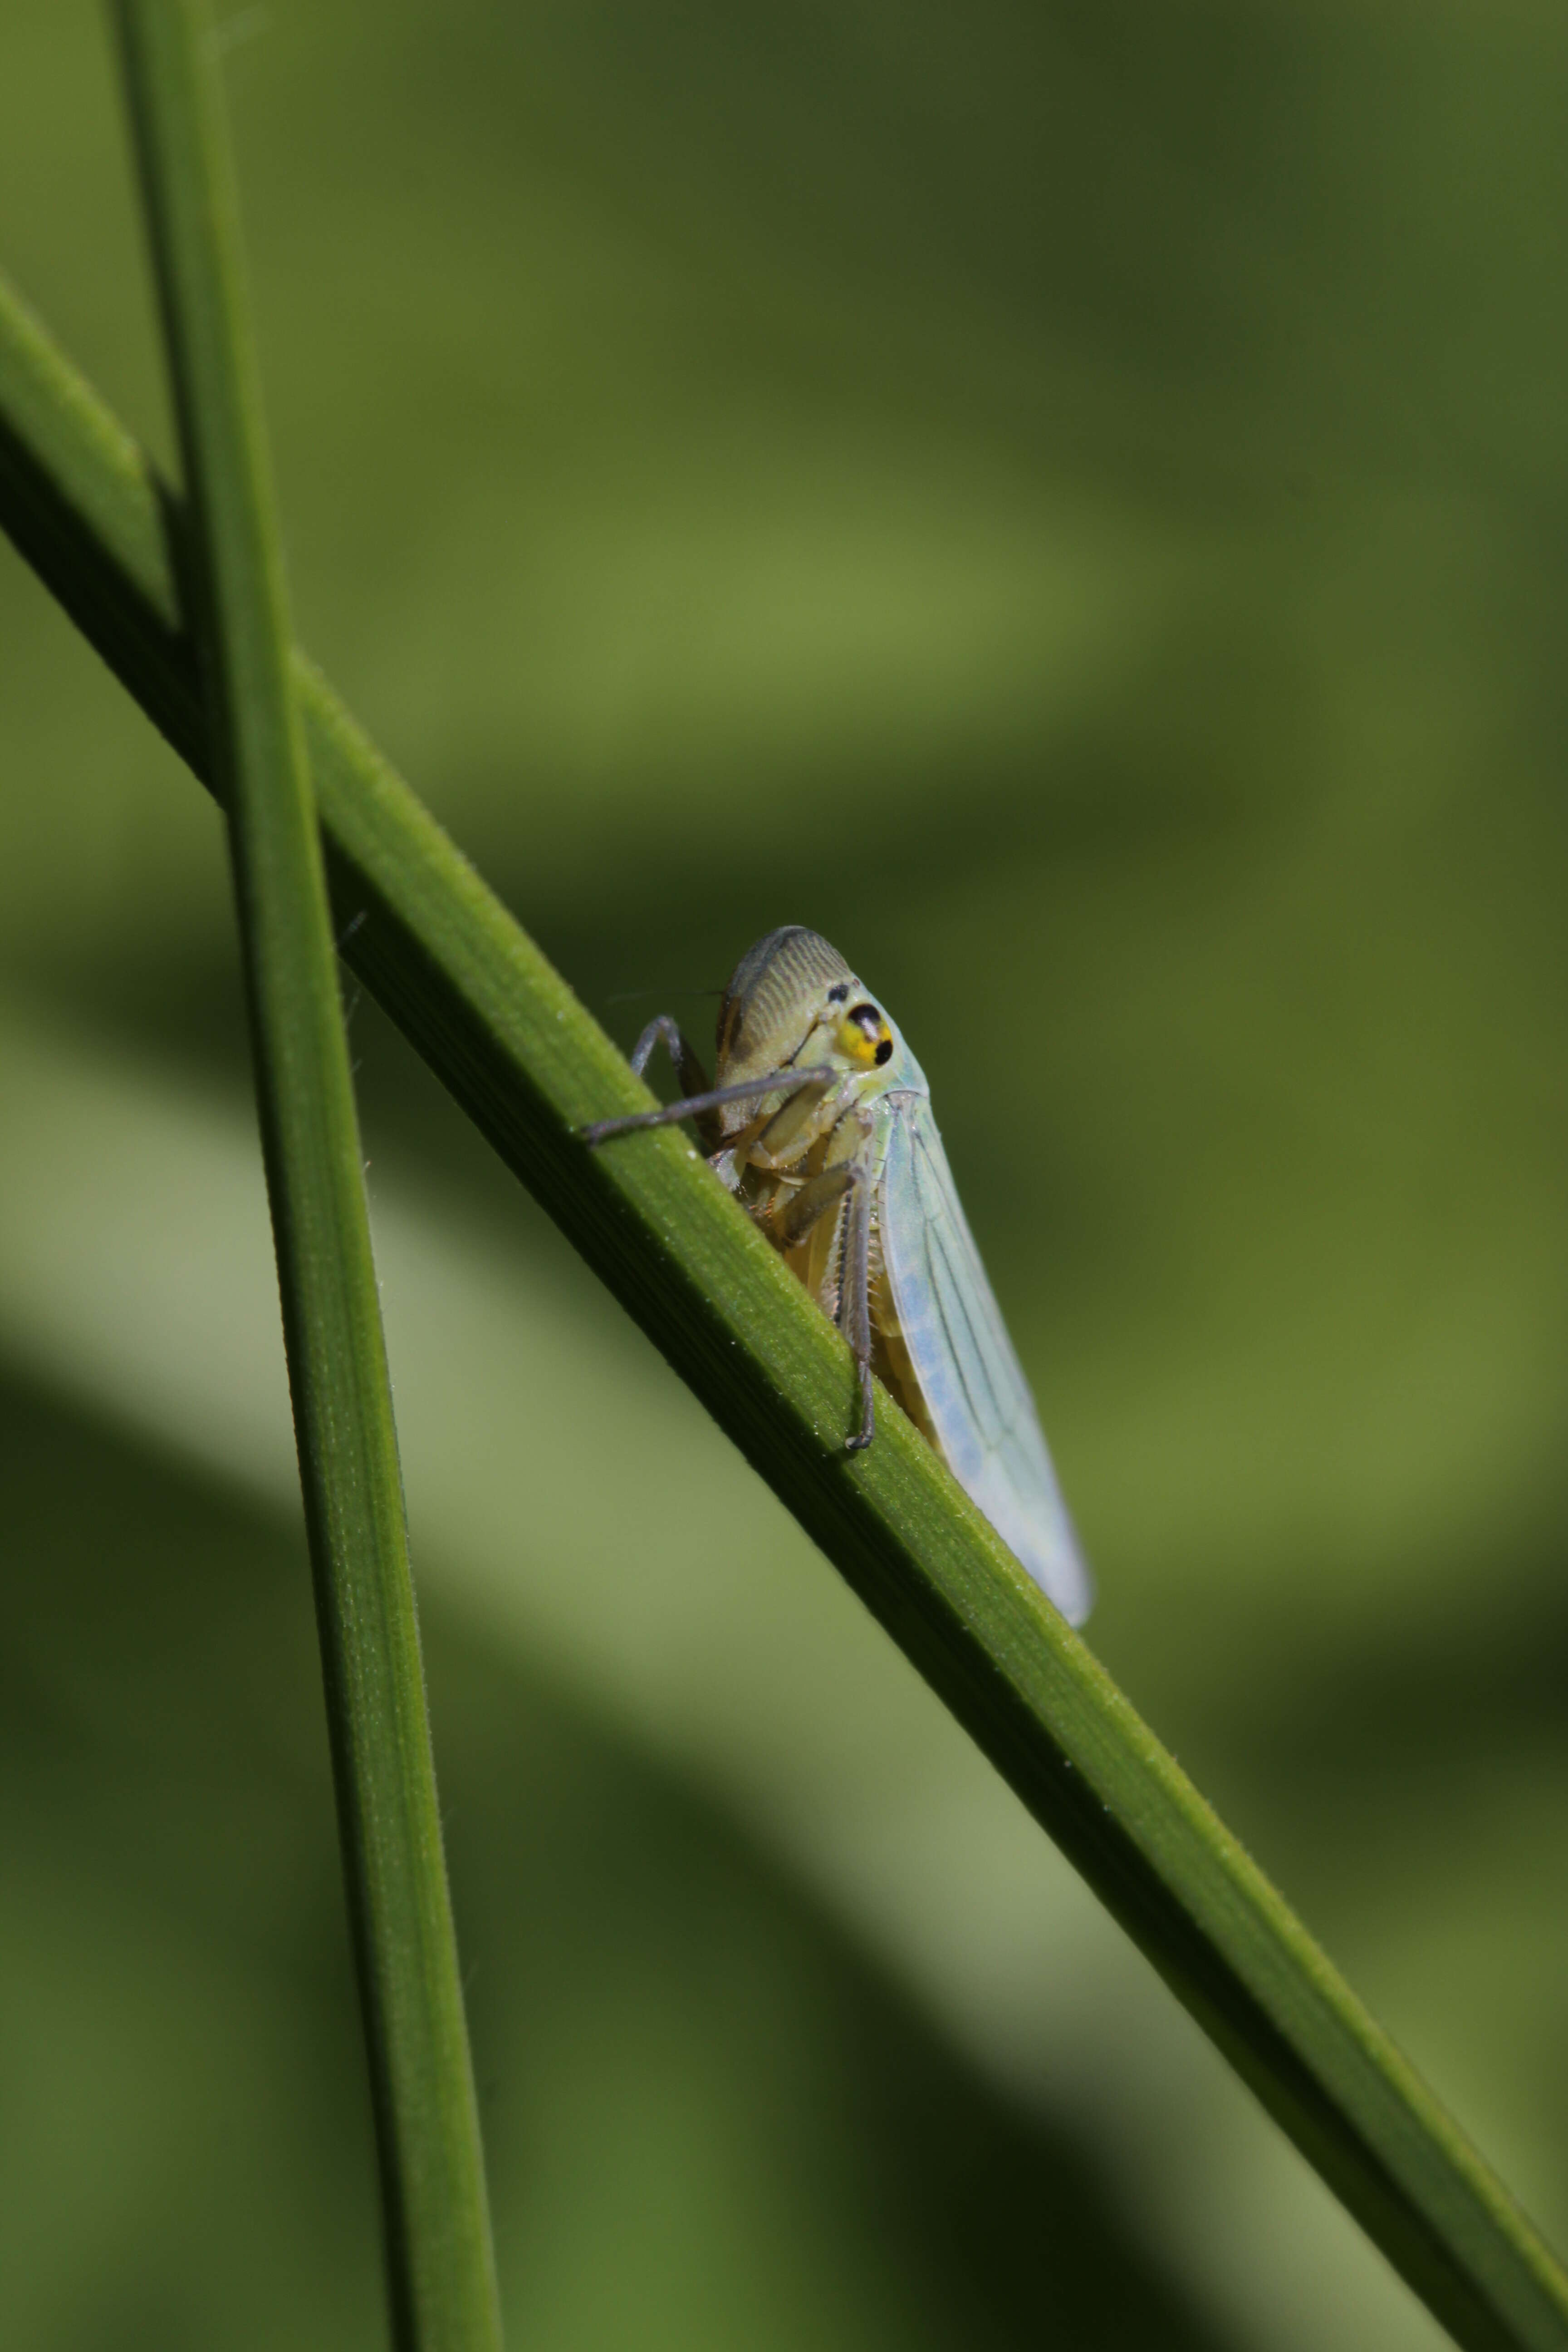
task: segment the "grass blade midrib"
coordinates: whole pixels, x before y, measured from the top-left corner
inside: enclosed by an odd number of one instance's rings
[[[1568,2347],[1568,2284],[1535,2231],[1088,1653],[1047,1607],[918,1437],[889,1410],[871,1452],[850,1465],[837,1449],[853,1389],[847,1357],[811,1303],[671,1132],[631,1139],[614,1154],[585,1155],[574,1127],[647,1102],[620,1055],[307,664],[300,689],[341,920],[361,915],[346,955],[448,1087],[882,1621],[1344,2200],[1460,2342],[1473,2347]],[[0,299],[0,416],[14,420],[0,446],[0,518],[179,750],[202,768],[167,535],[150,474],[125,467],[123,440],[39,331]]]
[[[197,0],[115,0],[125,86],[154,261],[191,515],[188,577],[208,740],[224,786],[262,1138],[321,1648],[341,1834],[376,2119],[394,2338],[409,2352],[500,2352],[500,2332],[474,2089],[443,1856],[392,1405],[318,820],[298,710],[280,550],[240,269],[236,200],[205,15]]]

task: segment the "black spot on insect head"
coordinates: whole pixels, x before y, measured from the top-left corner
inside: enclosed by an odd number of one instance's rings
[[[874,1035],[881,1025],[881,1015],[875,1005],[868,1002],[856,1005],[847,1017],[858,1025],[869,1036]]]
[[[876,1064],[879,1066],[884,1066],[891,1057],[893,1051],[893,1041],[889,1038],[883,1038],[878,1045],[875,1055]]]
[[[848,993],[848,982],[839,982],[828,991],[827,1001],[830,1004],[840,1004],[844,1003]]]

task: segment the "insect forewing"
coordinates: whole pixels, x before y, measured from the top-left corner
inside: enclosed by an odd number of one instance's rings
[[[924,1094],[900,1092],[883,1098],[891,1116],[879,1202],[879,1231],[894,1311],[942,1452],[957,1479],[1068,1621],[1078,1625],[1089,1614],[1094,1590],[1059,1491],[1032,1399],[963,1212],[940,1136]]]

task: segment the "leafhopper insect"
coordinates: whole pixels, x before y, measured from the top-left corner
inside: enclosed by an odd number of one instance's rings
[[[691,1118],[712,1166],[845,1337],[858,1368],[863,1411],[847,1449],[863,1450],[875,1436],[875,1372],[1049,1598],[1072,1624],[1087,1617],[1094,1591],[1058,1485],[1030,1392],[958,1199],[922,1071],[896,1026],[826,940],[795,925],[771,932],[742,957],[725,991],[718,1022],[715,1085],[671,1016],[650,1022],[633,1052],[632,1067],[640,1074],[661,1042],[673,1058],[683,1097],[660,1110],[603,1121],[583,1130],[591,1146],[636,1129]]]

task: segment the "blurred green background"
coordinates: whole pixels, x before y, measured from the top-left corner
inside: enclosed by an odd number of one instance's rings
[[[1101,1580],[1091,1640],[1551,2234],[1568,2238],[1563,767],[1568,744],[1568,28],[1548,10],[1382,1],[981,0],[965,7],[272,0],[222,25],[300,632],[351,703],[595,1009],[626,1039],[671,1006],[699,1033],[706,999],[763,929],[805,921],[889,1001],[931,1076],[949,1149]],[[363,1003],[354,1011],[374,1207],[511,2339],[545,2352],[628,2347],[1431,2347],[1439,2337],[766,1495]],[[0,2273],[8,2345],[54,2352],[381,2341],[373,2190],[263,1202],[256,1167],[225,876],[201,794],[8,551],[0,549]],[[90,0],[13,0],[0,17],[0,260],[121,411],[157,449],[170,442],[104,26]]]

